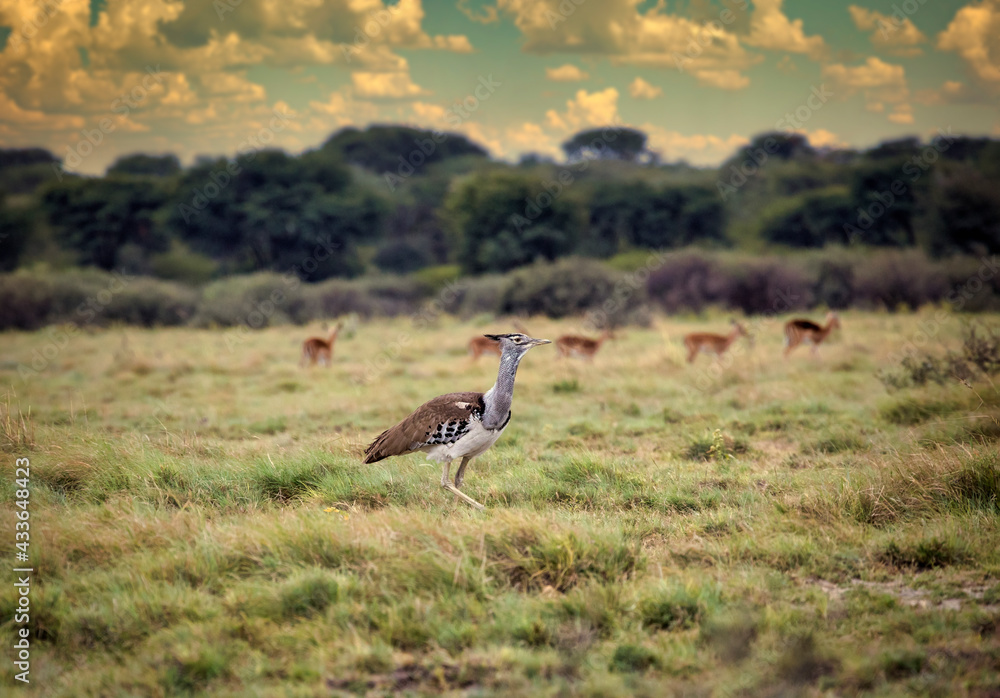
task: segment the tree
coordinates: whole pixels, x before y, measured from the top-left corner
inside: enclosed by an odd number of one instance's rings
[[[1000,195],[997,185],[969,166],[958,166],[945,171],[941,186],[935,197],[936,205],[930,228],[931,236],[927,243],[928,251],[932,254],[952,253],[993,254],[1000,252]]]
[[[917,220],[923,212],[922,202],[927,200],[931,177],[917,171],[916,179],[908,173],[906,160],[886,158],[860,165],[852,174],[849,190],[851,213],[846,222],[861,231],[857,241],[867,245],[886,246],[911,246],[915,244]]]
[[[639,130],[614,126],[585,130],[576,134],[566,141],[561,146],[568,160],[573,161],[586,158],[615,159],[630,162],[636,162],[644,155],[649,158],[655,158],[654,154],[646,149],[647,135]]]
[[[794,247],[820,247],[833,243],[845,244],[851,241],[844,229],[844,224],[853,221],[851,214],[851,201],[844,186],[832,186],[773,201],[762,211],[759,224],[759,237],[766,242]]]
[[[907,158],[919,154],[922,146],[920,139],[916,137],[905,137],[903,138],[884,141],[865,152],[865,157],[870,160],[897,160],[903,158]]]
[[[60,162],[50,151],[40,148],[25,148],[21,149],[0,149],[0,191],[12,194],[29,194],[35,192],[39,186],[49,181],[55,180],[64,175],[60,170]]]
[[[380,239],[389,208],[383,197],[366,187],[357,185],[340,159],[328,152],[315,151],[296,158],[276,149],[249,153],[237,161],[203,159],[183,176],[173,203],[163,214],[163,225],[196,251],[226,264],[229,271],[269,270],[292,271],[308,281],[359,273],[362,268],[357,252],[358,241]]]
[[[723,205],[712,189],[695,185],[665,186],[655,187],[641,180],[601,184],[593,193],[590,203],[590,225],[581,251],[598,256],[610,256],[625,246],[653,249],[666,249],[699,242],[724,240],[725,211]]]
[[[33,231],[35,220],[30,211],[20,208],[12,208],[5,198],[0,200],[0,271],[10,271],[17,268],[22,253]]]
[[[488,157],[488,151],[460,134],[389,125],[373,125],[363,131],[353,127],[347,127],[333,134],[323,145],[321,150],[333,154],[347,162],[381,174],[388,171],[404,178],[422,170],[431,164],[462,156]]]
[[[109,270],[118,266],[125,260],[119,256],[127,246],[144,255],[165,251],[169,246],[169,237],[153,223],[154,212],[166,203],[168,197],[164,186],[148,179],[122,178],[116,176],[102,179],[76,178],[46,185],[41,198],[41,205],[54,229],[56,240],[65,248],[75,251],[81,264],[95,266]]]
[[[41,148],[15,148],[13,149],[0,149],[0,170],[9,168],[40,164],[49,166],[60,162],[49,150]]]
[[[458,260],[466,271],[474,273],[508,270],[540,259],[553,260],[574,250],[576,241],[576,231],[580,226],[578,209],[563,190],[553,195],[535,178],[508,169],[476,175],[465,181],[448,200],[447,207],[449,217],[458,236]]]
[[[139,153],[119,157],[107,170],[107,176],[118,175],[125,175],[163,177],[175,176],[181,172],[181,165],[177,156],[172,154],[156,155],[151,155]]]

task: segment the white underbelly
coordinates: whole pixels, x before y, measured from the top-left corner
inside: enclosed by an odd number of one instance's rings
[[[427,454],[430,460],[441,462],[477,456],[489,449],[499,438],[506,427],[495,430],[489,430],[484,427],[481,421],[473,420],[469,432],[453,444],[442,444],[430,446],[422,450]]]

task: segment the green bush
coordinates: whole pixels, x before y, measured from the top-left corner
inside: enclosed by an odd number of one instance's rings
[[[174,241],[169,251],[151,257],[149,266],[153,274],[157,277],[189,284],[203,284],[215,276],[220,265],[210,258],[192,251],[178,241]]]
[[[508,274],[500,302],[500,312],[523,315],[543,314],[553,318],[559,318],[592,310],[603,310],[606,302],[614,302],[613,318],[621,318],[635,312],[644,300],[645,295],[641,287],[627,294],[628,286],[618,284],[624,278],[597,261],[578,259],[566,259],[550,264],[539,263]]]
[[[304,298],[303,285],[296,277],[265,272],[248,275],[231,277],[211,283],[204,289],[202,298],[192,322],[195,326],[204,327],[213,325],[224,326],[246,325],[254,329],[291,322],[301,324],[312,318]]]
[[[128,282],[122,290],[111,297],[111,301],[107,306],[104,316],[108,322],[120,322],[147,327],[179,325],[186,324],[194,314],[198,298],[196,292],[186,287],[146,278],[137,278]]]

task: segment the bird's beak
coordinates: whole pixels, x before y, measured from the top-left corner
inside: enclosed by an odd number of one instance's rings
[[[533,339],[532,342],[533,342],[533,346],[536,345],[540,345],[547,344],[551,343],[551,341],[546,339]]]

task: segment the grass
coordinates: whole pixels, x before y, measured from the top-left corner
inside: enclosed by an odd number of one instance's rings
[[[0,683],[30,695],[383,695],[390,694],[781,695],[991,695],[1000,690],[996,670],[1000,657],[1000,457],[997,452],[1000,394],[991,383],[927,385],[887,391],[876,376],[926,318],[921,315],[844,313],[843,326],[813,360],[806,351],[781,361],[781,317],[760,324],[755,347],[737,344],[727,361],[688,363],[679,338],[687,331],[724,329],[728,315],[689,321],[663,318],[602,349],[592,364],[557,359],[550,347],[535,348],[521,363],[510,426],[494,448],[471,463],[463,489],[488,507],[479,514],[439,488],[440,470],[417,455],[362,465],[365,443],[431,396],[454,390],[485,390],[495,379],[496,361],[469,362],[462,351],[467,337],[507,326],[481,318],[469,325],[443,317],[436,328],[416,332],[407,320],[368,323],[340,341],[331,368],[298,369],[298,342],[310,329],[281,327],[255,332],[113,328],[80,335],[44,371],[24,381],[16,369],[48,341],[45,333],[5,333],[0,368],[7,396],[0,404],[0,446],[9,464],[0,480],[0,515],[12,535],[17,495],[13,459],[31,459],[29,565],[38,571],[31,594],[32,684],[20,686],[11,663],[0,665]],[[0,585],[0,641],[15,643],[16,589]],[[531,317],[524,323],[544,338],[575,331],[575,324]],[[942,324],[942,351],[958,349],[958,319]]]

